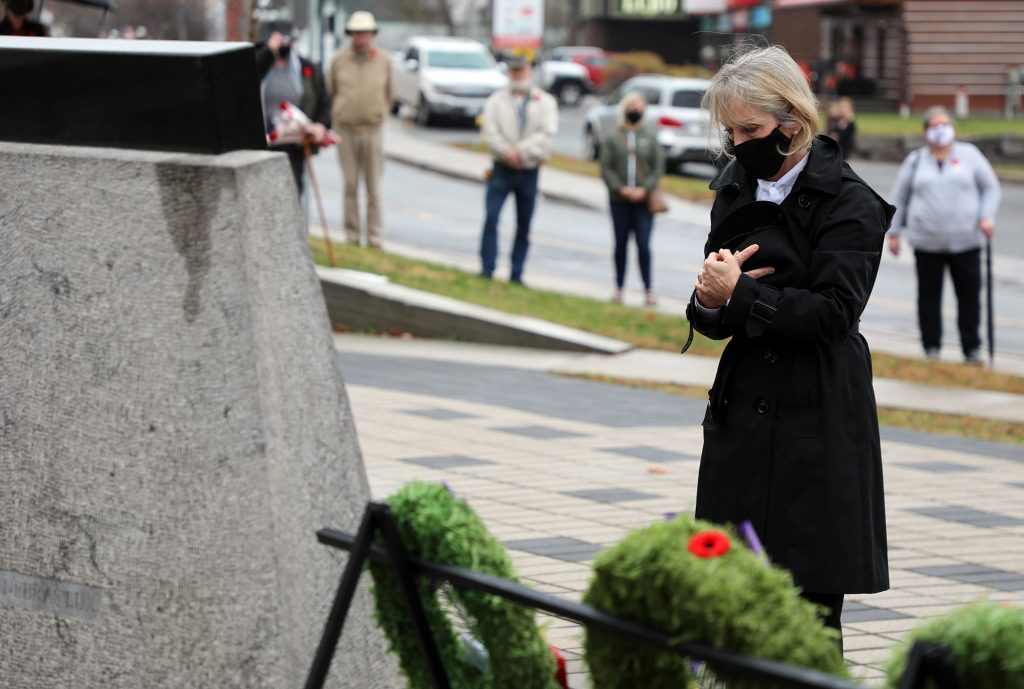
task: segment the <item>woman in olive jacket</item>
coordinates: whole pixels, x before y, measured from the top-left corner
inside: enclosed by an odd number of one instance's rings
[[[857,325],[875,283],[886,231],[894,211],[845,164],[836,141],[818,135],[817,105],[798,66],[782,48],[772,46],[738,56],[715,76],[704,99],[715,131],[722,131],[724,148],[732,159],[710,186],[717,192],[711,215],[711,231],[687,314],[696,329],[714,339],[732,338],[721,358],[704,421],[704,442],[697,489],[696,517],[735,524],[750,520],[773,562],[789,570],[806,598],[827,607],[826,623],[838,630],[844,593],[878,593],[889,586],[881,455],[870,353]]]
[[[645,290],[645,303],[653,307],[656,303],[652,287],[650,240],[653,227],[653,215],[648,209],[647,200],[657,187],[665,167],[664,153],[654,132],[642,125],[647,100],[638,92],[626,93],[619,104],[619,127],[602,141],[600,161],[602,176],[609,190],[610,204],[615,239],[614,260],[616,275],[616,288],[611,301],[621,302],[626,269],[627,246],[630,234],[634,235],[637,247],[639,267]]]

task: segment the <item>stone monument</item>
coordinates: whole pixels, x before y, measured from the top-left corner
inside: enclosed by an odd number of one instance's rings
[[[249,149],[215,155],[14,143],[0,146],[0,685],[5,689],[281,689],[302,687],[344,565],[345,556],[318,544],[314,532],[325,525],[353,531],[370,494],[288,163],[283,155]],[[326,686],[358,689],[397,687],[396,667],[373,620],[368,592],[359,591]]]

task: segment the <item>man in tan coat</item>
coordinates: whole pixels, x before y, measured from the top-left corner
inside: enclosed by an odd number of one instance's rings
[[[497,226],[502,206],[509,193],[515,193],[517,228],[511,255],[510,282],[521,284],[529,240],[530,225],[535,206],[540,166],[550,157],[558,124],[557,103],[551,95],[532,85],[530,78],[530,65],[522,56],[514,56],[508,61],[510,84],[490,96],[486,102],[483,115],[483,137],[494,159],[493,171],[486,188],[486,218],[483,228],[480,251],[482,276],[490,278],[495,268],[497,252]]]
[[[344,29],[351,40],[334,58],[331,64],[328,88],[332,96],[331,114],[333,126],[340,135],[339,155],[344,181],[344,221],[348,242],[361,243],[361,229],[358,194],[360,176],[365,180],[367,200],[366,239],[370,246],[380,248],[382,229],[380,183],[383,167],[382,128],[393,101],[391,62],[387,53],[373,46],[378,24],[370,12],[359,11],[351,13]]]

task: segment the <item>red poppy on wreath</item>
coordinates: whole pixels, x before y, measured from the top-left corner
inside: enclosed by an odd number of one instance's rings
[[[689,539],[688,548],[689,552],[701,558],[713,558],[722,556],[729,551],[731,543],[728,537],[723,531],[701,531]]]
[[[303,78],[309,78],[313,77],[313,71],[312,67],[308,66],[304,66],[302,72]]]

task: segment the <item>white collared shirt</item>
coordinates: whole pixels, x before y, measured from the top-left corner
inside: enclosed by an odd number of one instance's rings
[[[781,204],[792,190],[797,178],[805,167],[809,156],[805,154],[803,158],[789,171],[779,179],[775,181],[759,179],[756,194],[756,201],[770,201],[777,204]]]

